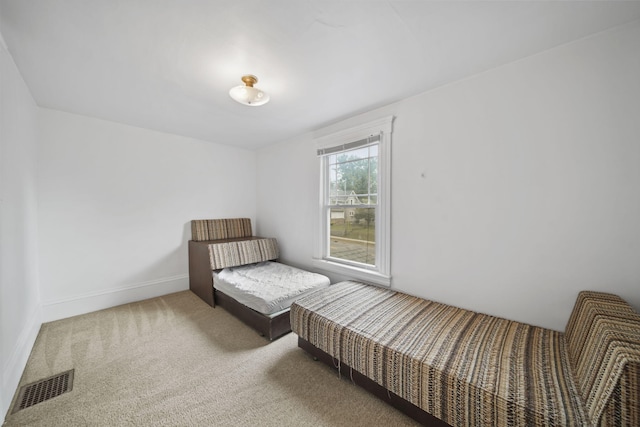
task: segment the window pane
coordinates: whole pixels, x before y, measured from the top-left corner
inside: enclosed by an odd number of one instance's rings
[[[352,150],[346,151],[341,154],[338,155],[339,162],[340,161],[344,161],[343,159],[346,157],[351,160],[358,159],[365,159],[369,157],[370,156],[369,151],[369,147],[362,147],[364,148],[359,148]]]
[[[333,198],[337,193],[338,187],[337,176],[337,171],[335,165],[331,165],[329,169],[329,185],[330,197]],[[331,200],[330,200],[329,204],[333,204],[335,203]]]
[[[377,160],[378,146],[374,145],[342,152],[327,157],[330,163],[329,180],[329,205],[350,205],[375,204],[377,197]]]
[[[369,190],[372,195],[377,195],[378,190],[377,187],[377,181],[378,161],[378,157],[371,157],[369,164],[369,186],[370,184]]]
[[[352,194],[368,194],[369,190],[369,162],[367,158],[363,160],[358,160],[337,164],[337,170],[339,189],[343,190],[345,196]]]
[[[330,209],[330,235],[329,256],[342,259],[371,265],[375,265],[375,208],[353,208],[345,206],[344,208],[334,208]]]

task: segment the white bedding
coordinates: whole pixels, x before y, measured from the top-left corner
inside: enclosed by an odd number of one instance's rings
[[[308,293],[330,285],[330,280],[324,275],[313,273],[279,263],[267,261],[259,263],[230,268],[226,268],[219,272],[213,274],[213,280],[214,288],[233,298],[240,303],[266,315],[270,315],[288,309],[293,301]]]

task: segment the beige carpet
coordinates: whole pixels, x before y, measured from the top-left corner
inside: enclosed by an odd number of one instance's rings
[[[71,392],[7,416],[6,426],[272,426],[405,426],[416,425],[412,420],[343,378],[339,379],[334,371],[309,356],[297,347],[297,336],[290,334],[271,343],[220,308],[212,309],[189,291],[178,293],[45,324],[40,332],[21,381],[22,385],[74,368],[76,378]]]

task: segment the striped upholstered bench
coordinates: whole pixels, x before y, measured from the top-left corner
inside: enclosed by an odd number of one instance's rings
[[[299,337],[299,346],[338,368],[342,373],[423,423],[431,425],[474,426],[640,426],[640,316],[622,299],[614,295],[594,292],[580,293],[564,333],[486,315],[351,281],[337,284],[298,300],[291,308],[292,329]]]

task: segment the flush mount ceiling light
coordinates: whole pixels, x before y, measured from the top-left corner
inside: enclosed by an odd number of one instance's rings
[[[236,101],[244,105],[253,106],[258,106],[266,104],[270,99],[269,95],[261,90],[253,87],[258,81],[257,77],[253,75],[245,75],[240,79],[246,84],[234,87],[229,91],[229,95]]]

